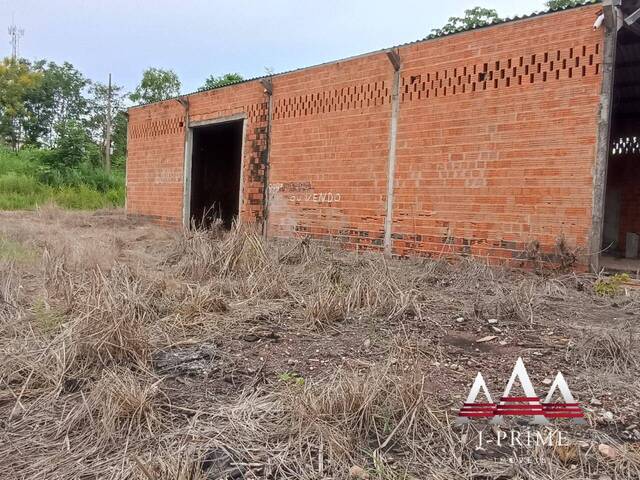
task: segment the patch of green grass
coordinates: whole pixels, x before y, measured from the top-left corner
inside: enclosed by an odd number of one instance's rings
[[[78,187],[63,187],[55,191],[52,196],[52,201],[63,208],[74,209],[97,209],[121,205],[119,196],[116,194],[112,194],[110,190],[104,193],[82,185]]]
[[[34,193],[41,192],[45,187],[36,180],[35,178],[13,172],[8,172],[0,177],[0,192],[5,193],[13,193],[23,195]]]
[[[0,146],[0,177],[10,173],[13,173],[17,175],[34,176],[38,170],[38,166],[40,163],[40,156],[37,151],[29,150],[25,150],[18,153],[11,152],[5,149]]]
[[[25,150],[15,153],[0,148],[0,210],[18,210],[33,209],[48,203],[54,203],[61,207],[71,209],[95,209],[124,206],[125,197],[124,172],[119,171],[108,174],[98,167],[87,165],[62,173],[58,172],[52,176],[41,161],[47,151],[35,150]]]
[[[10,193],[6,194],[0,191],[0,210],[27,210],[36,208],[39,205],[45,204],[47,201],[47,197],[39,194],[29,194],[29,195]]]
[[[290,372],[283,372],[278,375],[278,380],[285,383],[293,384],[299,386],[303,386],[305,383],[305,379],[296,373]]]
[[[5,210],[30,209],[35,208],[37,205],[45,203],[50,194],[50,188],[45,185],[40,184],[35,178],[13,172],[0,175],[0,209]]]
[[[126,195],[124,181],[115,187],[108,190],[105,194],[107,199],[115,206],[124,206]]]
[[[123,206],[125,198],[124,186],[117,186],[103,192],[85,185],[75,186],[52,187],[40,183],[33,178],[11,173],[0,177],[0,210],[20,210],[33,209],[48,203],[54,203],[61,207],[69,209],[85,209],[89,210],[102,208]]]

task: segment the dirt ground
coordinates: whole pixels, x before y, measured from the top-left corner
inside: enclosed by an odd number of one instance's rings
[[[181,233],[128,219],[119,210],[85,213],[46,208],[33,212],[0,212],[0,478],[103,479],[305,478],[468,479],[640,479],[640,289],[624,279],[555,271],[524,272],[495,267],[465,257],[451,264],[439,259],[384,260],[381,256],[334,250],[302,239],[266,242],[248,227]],[[518,417],[506,427],[544,432],[562,430],[566,445],[544,446],[497,445],[498,430],[480,419],[462,428],[453,424],[477,373],[481,371],[494,398],[500,397],[518,357],[522,357],[538,396],[544,398],[557,371],[562,371],[588,422],[584,426],[557,420],[548,427],[531,427]],[[488,443],[477,449],[479,429]]]

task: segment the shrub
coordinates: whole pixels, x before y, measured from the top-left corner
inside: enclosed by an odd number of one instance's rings
[[[104,193],[119,186],[124,184],[124,180],[119,173],[107,173],[104,169],[86,164],[81,166],[78,172],[83,184],[91,186],[96,190]]]
[[[120,169],[108,174],[101,167],[91,163],[96,160],[85,159],[75,164],[59,162],[60,150],[24,149],[16,153],[0,146],[0,210],[32,209],[51,201],[65,208],[82,209],[93,209],[124,205],[125,195],[124,172]],[[90,149],[85,149],[88,153]]]
[[[107,198],[99,192],[84,185],[77,187],[64,187],[58,190],[54,195],[53,199],[55,203],[64,208],[73,209],[97,209],[111,206]]]
[[[617,274],[611,277],[604,278],[598,279],[594,285],[594,289],[596,293],[601,296],[605,296],[614,297],[621,293],[621,285],[630,280],[630,276],[626,273],[621,274]]]
[[[0,190],[4,193],[29,194],[39,192],[43,190],[43,186],[38,183],[36,179],[20,174],[10,172],[0,177]]]
[[[12,173],[18,175],[31,175],[36,169],[32,160],[21,155],[17,155],[12,152],[5,150],[0,147],[0,177]]]
[[[49,164],[52,168],[60,170],[71,168],[79,165],[88,159],[90,139],[86,131],[76,122],[69,121],[61,123],[56,126],[57,140],[56,148],[52,149],[49,154],[44,157],[44,161]]]
[[[9,173],[4,175],[0,175],[0,210],[28,209],[47,202],[46,201],[49,191],[47,187],[39,183],[33,178],[21,174]]]
[[[126,194],[125,187],[123,183],[122,185],[118,185],[114,188],[111,189],[106,192],[106,197],[109,202],[112,206],[123,206],[125,202]]]

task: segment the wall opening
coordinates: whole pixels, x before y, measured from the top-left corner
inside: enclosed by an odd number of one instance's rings
[[[190,208],[189,219],[198,227],[210,225],[216,219],[220,219],[227,230],[239,214],[243,125],[243,120],[226,122],[194,127],[192,131],[190,195]]]
[[[625,271],[637,274],[640,269],[638,242],[640,235],[640,37],[630,30],[623,29],[618,34],[614,80],[609,157],[606,184],[601,266],[609,270]]]

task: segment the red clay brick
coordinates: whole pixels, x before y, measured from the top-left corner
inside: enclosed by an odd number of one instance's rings
[[[598,6],[588,6],[399,47],[402,60],[392,236],[394,254],[442,255],[471,254],[486,257],[490,262],[521,261],[528,242],[538,239],[544,252],[552,252],[556,240],[562,236],[573,246],[586,248],[591,227],[592,188],[601,77],[602,31],[591,30]],[[385,53],[376,53],[273,77],[273,113],[270,161],[269,234],[276,236],[308,236],[358,249],[383,249],[393,69]],[[174,227],[182,223],[185,123],[183,107],[176,100],[130,109],[127,211]],[[246,118],[241,216],[245,221],[262,221],[264,194],[262,156],[266,147],[267,97],[258,80],[188,96],[191,122],[244,114]]]

